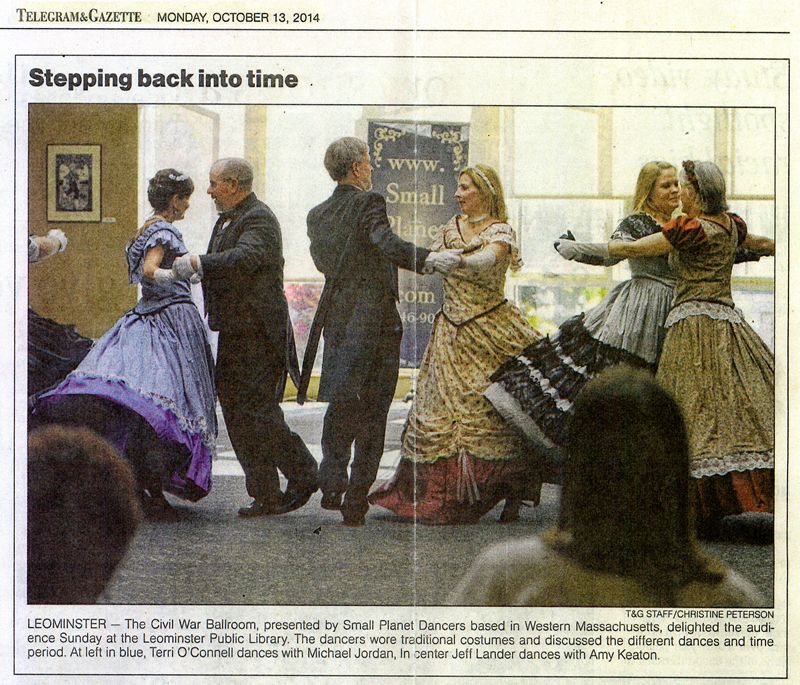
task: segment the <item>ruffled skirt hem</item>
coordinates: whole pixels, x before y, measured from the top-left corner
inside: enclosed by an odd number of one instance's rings
[[[723,517],[751,512],[766,513],[774,513],[774,470],[769,468],[760,468],[746,471],[735,471],[722,475],[717,475],[690,480],[697,532],[701,537],[714,535]]]
[[[593,337],[584,325],[584,313],[566,320],[554,336],[544,338],[527,347],[522,353],[506,362],[491,376],[492,392],[487,397],[503,416],[534,442],[542,442],[542,433],[552,445],[564,446],[567,440],[566,423],[574,401],[589,380],[605,369],[622,363],[654,372],[655,366],[627,351],[610,346]]]
[[[475,524],[479,519],[504,499],[514,498],[532,501],[536,506],[540,501],[541,479],[533,463],[526,459],[491,461],[478,459],[467,453],[462,453],[430,463],[419,463],[403,458],[393,477],[370,494],[369,501],[408,519],[428,525]]]
[[[60,399],[70,396],[88,395],[101,398],[126,408],[142,417],[153,429],[160,440],[179,446],[188,453],[183,463],[169,473],[162,476],[164,490],[190,501],[197,501],[209,493],[212,483],[212,466],[215,436],[201,429],[191,430],[189,423],[207,424],[205,417],[193,420],[179,417],[162,403],[131,388],[123,380],[70,375],[59,386],[40,395],[36,403],[34,414],[46,414],[48,406],[58,403]],[[124,453],[126,440],[114,436],[125,436],[125,426],[110,429],[108,437],[120,452]]]

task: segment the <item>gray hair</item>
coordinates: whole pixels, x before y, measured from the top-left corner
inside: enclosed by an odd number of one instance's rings
[[[715,163],[708,161],[694,161],[692,162],[684,162],[680,175],[680,183],[689,183],[695,186],[700,198],[700,208],[705,214],[714,215],[727,211],[728,207],[726,200],[726,186],[723,173]]]
[[[324,164],[326,169],[333,180],[338,182],[342,180],[347,176],[351,169],[353,164],[361,162],[365,154],[368,153],[368,147],[366,143],[360,139],[353,137],[342,137],[329,145],[326,151],[324,159]]]
[[[222,158],[218,160],[212,165],[212,169],[217,171],[223,179],[237,181],[242,190],[252,190],[254,176],[253,169],[250,163],[241,158],[229,157],[231,158]]]

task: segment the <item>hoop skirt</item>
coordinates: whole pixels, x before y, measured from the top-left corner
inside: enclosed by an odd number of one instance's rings
[[[179,231],[168,222],[158,221],[143,232],[128,249],[127,257],[131,282],[142,284],[142,296],[134,309],[124,314],[106,334],[102,336],[76,369],[58,386],[40,395],[34,406],[34,415],[57,417],[61,420],[75,408],[82,413],[98,403],[69,403],[69,397],[96,398],[123,411],[108,411],[100,430],[122,453],[128,455],[137,439],[131,418],[143,420],[157,435],[162,458],[162,483],[164,490],[193,501],[205,496],[211,490],[211,475],[217,432],[212,356],[201,317],[192,299],[188,281],[174,281],[166,288],[142,277],[142,266],[147,250],[161,244],[165,250],[162,266],[169,266],[176,256],[187,252]],[[75,420],[97,425],[97,416],[76,416]],[[143,464],[133,464],[135,470],[141,470]]]

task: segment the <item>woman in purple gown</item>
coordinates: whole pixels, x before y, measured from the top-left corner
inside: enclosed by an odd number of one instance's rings
[[[37,397],[33,415],[44,420],[89,425],[110,440],[133,465],[147,511],[156,517],[173,517],[172,510],[163,495],[164,490],[194,502],[204,496],[211,489],[211,470],[217,433],[213,361],[202,319],[192,299],[190,281],[177,279],[170,268],[175,258],[187,252],[181,233],[172,223],[184,217],[194,185],[191,178],[173,169],[163,169],[149,181],[148,198],[155,212],[125,248],[131,283],[141,284],[141,298],[132,310],[125,313],[95,345],[81,363],[61,384]]]

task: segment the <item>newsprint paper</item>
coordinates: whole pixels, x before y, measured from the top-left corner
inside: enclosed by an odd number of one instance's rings
[[[799,170],[796,109],[799,14],[796,2],[553,0],[482,2],[267,0],[260,2],[48,2],[21,0],[0,9],[3,157],[6,161],[6,231],[0,244],[0,316],[2,320],[2,540],[0,682],[191,682],[559,682],[566,680],[768,681],[798,679],[797,573],[793,573],[796,465],[789,459],[797,416],[793,342],[797,328],[790,263],[798,249],[790,220],[800,209],[792,189]],[[239,518],[236,510],[250,502],[231,440],[220,430],[211,494],[195,503],[171,498],[178,520],[142,522],[118,568],[94,603],[35,603],[28,598],[27,455],[29,309],[94,341],[137,301],[122,258],[125,244],[150,215],[146,183],[161,168],[192,176],[196,188],[180,228],[190,253],[204,254],[217,215],[206,191],[211,163],[220,157],[246,157],[255,167],[254,189],[282,223],[285,286],[301,358],[323,281],[309,253],[305,217],[334,187],[323,166],[324,148],[341,135],[368,141],[376,191],[384,195],[394,231],[423,246],[458,209],[453,199],[459,169],[482,162],[499,171],[525,267],[506,281],[506,295],[543,334],[597,303],[611,287],[629,277],[625,264],[606,269],[560,260],[551,245],[566,228],[585,241],[605,242],[630,208],[637,172],[647,160],[714,160],[725,173],[731,210],[745,216],[751,233],[775,238],[775,255],[734,267],[733,293],[744,317],[775,355],[774,518],[760,517],[761,534],[704,541],[701,547],[755,587],[753,606],[501,606],[451,605],[447,600],[477,556],[498,542],[508,549],[557,525],[560,485],[545,481],[539,506],[523,506],[520,521],[500,525],[497,508],[475,525],[422,526],[372,505],[363,528],[343,527],[339,512],[321,509],[318,493],[303,508],[282,516]],[[377,483],[390,478],[400,458],[399,436],[441,290],[412,278],[401,289],[400,311],[413,349],[403,360]],[[288,393],[282,411],[319,461],[324,403],[299,406]],[[62,230],[67,250],[38,263],[24,259],[28,237]],[[716,406],[703,406],[701,414],[717,422]]]

